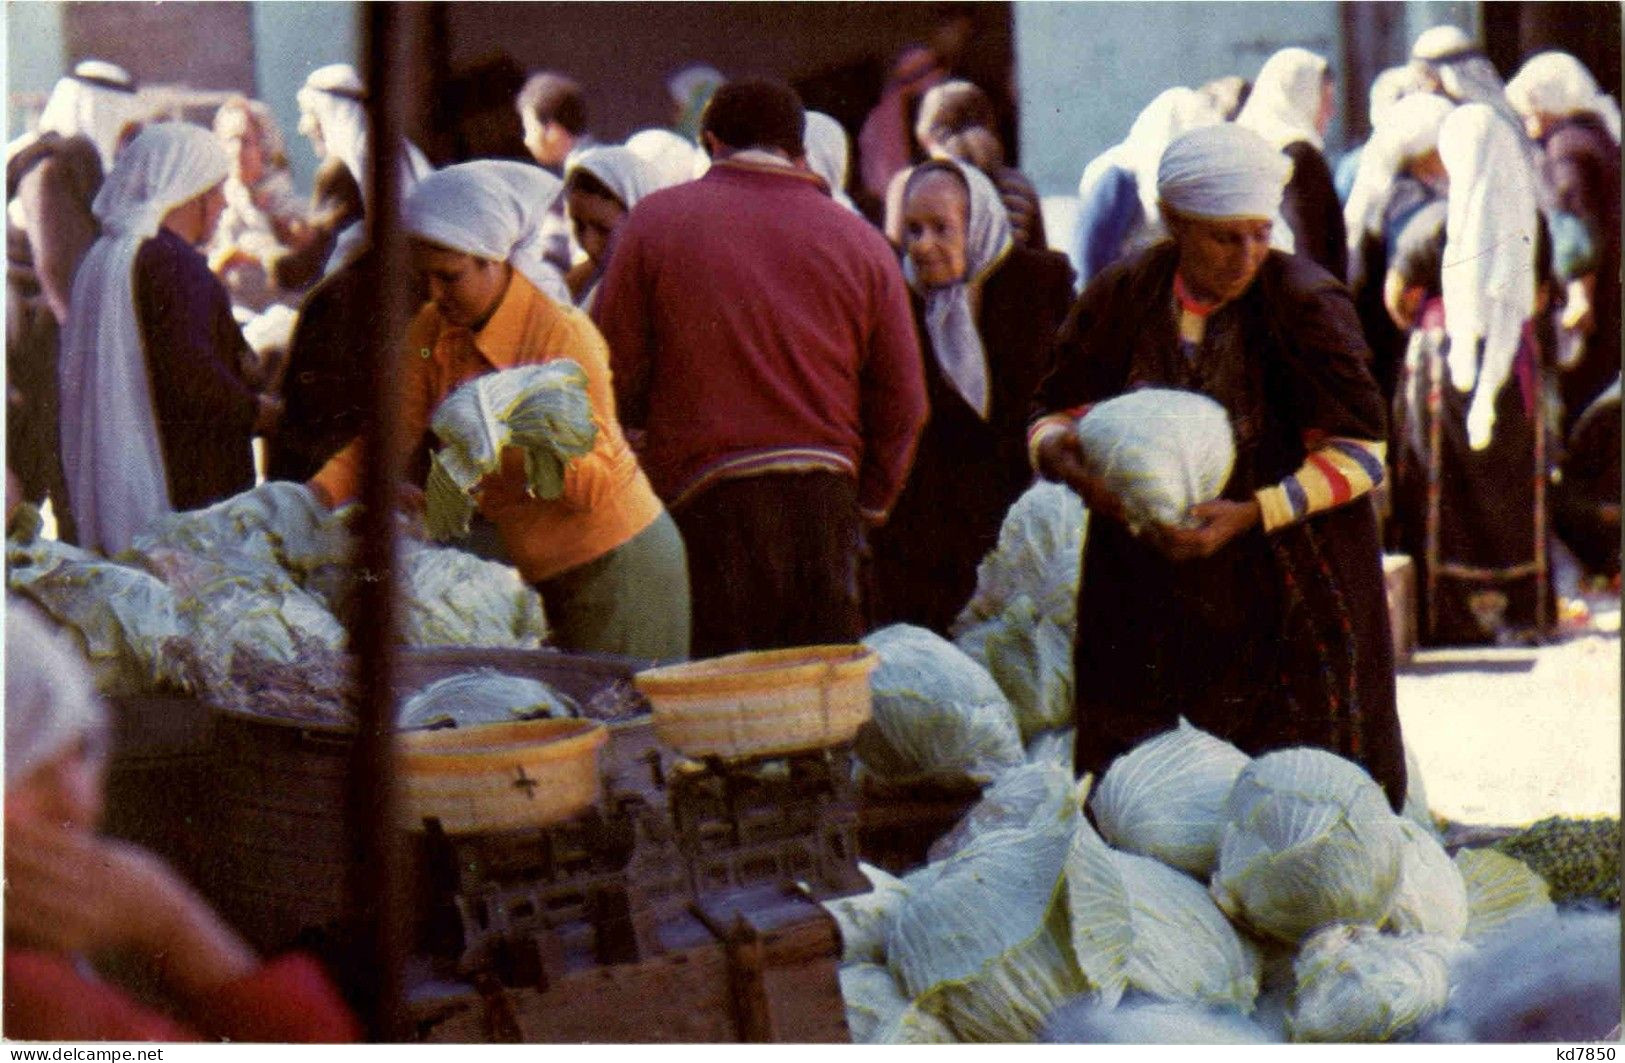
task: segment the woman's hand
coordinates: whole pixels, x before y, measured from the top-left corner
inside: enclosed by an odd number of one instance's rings
[[[1262,517],[1259,504],[1255,499],[1239,502],[1220,499],[1191,507],[1189,515],[1202,523],[1190,529],[1153,524],[1141,534],[1170,560],[1183,561],[1209,557],[1258,523]]]
[[[1076,435],[1070,431],[1055,431],[1041,441],[1037,454],[1039,471],[1047,478],[1067,484],[1079,495],[1090,512],[1108,516],[1120,523],[1125,523],[1125,511],[1121,501],[1110,489],[1102,478],[1091,473],[1085,460],[1081,445]]]

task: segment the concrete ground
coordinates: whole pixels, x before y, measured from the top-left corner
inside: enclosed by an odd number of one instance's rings
[[[1485,826],[1521,826],[1550,815],[1619,815],[1621,806],[1621,653],[1619,601],[1592,598],[1592,620],[1584,630],[1554,644],[1534,648],[1421,651],[1398,675],[1399,708],[1405,739],[1419,763],[1431,811],[1457,823]]]

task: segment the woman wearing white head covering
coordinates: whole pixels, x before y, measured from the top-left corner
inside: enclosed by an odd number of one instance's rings
[[[679,184],[702,176],[710,165],[705,152],[689,141],[667,129],[650,129],[641,131],[628,138],[624,146],[654,166],[663,187]]]
[[[1347,291],[1310,262],[1270,248],[1270,228],[1292,165],[1276,146],[1251,130],[1231,123],[1192,129],[1170,143],[1159,162],[1159,199],[1172,237],[1101,274],[1083,291],[1057,341],[1052,371],[1035,394],[1029,444],[1037,471],[1078,491],[1090,513],[1081,571],[1074,656],[1078,772],[1100,771],[1127,749],[1185,719],[1253,754],[1300,744],[1323,748],[1361,763],[1398,809],[1406,791],[1379,536],[1373,507],[1361,497],[1383,479],[1384,402],[1367,366],[1368,353]],[[1122,504],[1085,460],[1075,426],[1093,405],[1147,387],[1204,394],[1225,409],[1238,456],[1218,498],[1191,507],[1182,526],[1128,527]]]
[[[1256,131],[1294,162],[1294,171],[1282,201],[1281,216],[1292,233],[1295,252],[1317,262],[1340,280],[1346,278],[1346,237],[1341,207],[1323,150],[1323,138],[1334,111],[1334,82],[1325,58],[1300,47],[1279,50],[1266,61],[1235,124]]]
[[[915,168],[904,193],[904,271],[924,352],[931,417],[920,439],[908,481],[886,525],[872,532],[872,625],[902,622],[925,626],[945,635],[975,588],[977,564],[995,544],[1004,514],[1032,480],[1024,446],[1027,406],[1072,295],[1070,269],[1063,254],[1024,247],[1016,241],[997,186],[976,167],[940,159]]]
[[[629,148],[617,146],[594,146],[572,157],[565,170],[565,194],[575,238],[588,258],[567,278],[575,304],[590,312],[595,299],[597,287],[609,258],[615,232],[631,209],[646,196],[668,186],[661,171]]]
[[[301,112],[299,131],[310,139],[319,157],[334,156],[343,161],[362,191],[364,205],[369,191],[367,168],[372,147],[365,105],[366,90],[353,66],[341,63],[321,67],[310,74],[296,96]],[[418,181],[433,170],[421,151],[409,141],[404,140],[398,157],[403,200]],[[328,274],[355,257],[365,243],[365,220],[341,232],[327,267]]]
[[[1183,87],[1173,87],[1158,95],[1136,118],[1125,140],[1089,162],[1080,179],[1078,193],[1080,201],[1073,260],[1079,271],[1079,287],[1111,263],[1140,250],[1166,235],[1157,208],[1156,174],[1163,150],[1173,138],[1187,130],[1223,121],[1208,95]]]
[[[1560,387],[1563,395],[1565,436],[1619,370],[1621,323],[1621,247],[1620,114],[1618,104],[1600,90],[1590,72],[1571,55],[1548,51],[1531,58],[1508,86],[1507,94],[1542,150],[1541,184],[1551,207],[1555,266],[1558,278],[1567,288],[1561,319]]]
[[[1458,27],[1445,25],[1431,28],[1418,36],[1411,53],[1412,63],[1429,83],[1432,90],[1440,92],[1459,104],[1480,103],[1490,107],[1516,131],[1527,168],[1533,172],[1540,171],[1540,148],[1526,133],[1522,119],[1509,100],[1502,78],[1480,47]],[[1542,198],[1542,208],[1546,209],[1551,204]]]
[[[195,509],[253,486],[250,437],[275,422],[276,401],[255,394],[240,376],[247,347],[231,316],[229,298],[196,249],[209,236],[225,203],[221,189],[230,164],[211,131],[184,122],[150,124],[126,146],[93,205],[103,232],[77,272],[59,367],[63,467],[83,546],[112,554],[124,549],[149,521],[173,509]]]
[[[839,122],[827,114],[815,111],[807,111],[804,135],[807,165],[812,171],[823,179],[830,189],[831,197],[850,210],[858,212],[846,189],[850,163],[849,138]]]
[[[1403,544],[1418,566],[1420,637],[1430,645],[1488,644],[1523,637],[1550,622],[1545,583],[1545,514],[1540,482],[1545,478],[1538,357],[1531,321],[1536,307],[1539,212],[1514,131],[1488,105],[1467,104],[1452,110],[1439,131],[1439,154],[1450,179],[1446,204],[1419,212],[1399,235],[1389,285],[1397,319],[1413,326],[1395,408],[1396,475],[1395,512]]]
[[[57,82],[40,116],[35,133],[20,138],[8,147],[8,159],[23,145],[38,135],[51,132],[67,137],[84,135],[94,143],[102,159],[104,172],[111,169],[120,134],[130,122],[144,116],[145,110],[138,100],[135,82],[123,68],[101,60],[85,60],[77,64],[72,73]]]
[[[265,964],[181,877],[153,853],[98,832],[104,806],[104,776],[111,729],[80,648],[25,603],[8,599],[5,610],[5,1034],[17,1040],[327,1042],[355,1040],[361,1031],[320,965],[310,956],[289,955]],[[155,969],[168,1012],[132,997],[97,974],[96,964],[134,958],[145,964],[163,958]]]
[[[445,168],[425,178],[404,203],[403,222],[412,239],[412,259],[431,297],[413,320],[402,347],[403,401],[398,439],[409,457],[415,454],[438,406],[464,382],[498,371],[568,358],[584,370],[597,433],[592,452],[570,463],[560,498],[541,499],[530,492],[523,455],[516,449],[505,454],[502,468],[480,486],[479,509],[495,528],[507,558],[542,594],[555,644],[561,648],[664,659],[687,657],[689,633],[686,557],[680,536],[626,443],[616,414],[605,343],[587,315],[543,293],[529,275],[539,263],[539,230],[546,203],[524,190],[540,170],[527,164],[479,160]],[[332,506],[355,499],[361,480],[361,447],[358,440],[337,453],[308,483],[314,493]]]

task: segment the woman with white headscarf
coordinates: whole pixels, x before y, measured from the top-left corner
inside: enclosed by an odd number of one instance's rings
[[[1282,200],[1281,217],[1292,232],[1295,252],[1321,265],[1341,281],[1347,276],[1346,236],[1341,206],[1323,150],[1323,139],[1335,109],[1335,85],[1326,59],[1305,49],[1293,47],[1276,52],[1263,65],[1235,124],[1259,133],[1293,162],[1293,172]]]
[[[119,133],[140,111],[134,82],[122,68],[97,60],[85,60],[56,84],[35,130],[16,139],[7,148],[7,239],[6,370],[9,395],[6,437],[8,467],[18,475],[25,498],[38,505],[49,498],[61,537],[71,542],[77,537],[60,468],[56,380],[60,330],[67,320],[74,276],[99,232],[91,205],[111,164]]]
[[[410,235],[414,265],[428,288],[429,300],[413,319],[402,344],[403,400],[398,439],[414,458],[437,408],[460,384],[496,371],[568,358],[584,370],[597,433],[592,451],[568,465],[560,498],[544,499],[531,495],[520,450],[505,453],[502,468],[479,485],[478,509],[493,524],[507,558],[542,595],[556,644],[563,649],[665,659],[686,658],[689,638],[687,561],[680,535],[629,448],[616,414],[605,342],[588,316],[549,295],[532,279],[542,261],[540,223],[548,203],[533,196],[533,165],[500,161],[476,161],[448,167],[423,179],[404,204],[403,224]],[[331,506],[356,498],[361,482],[361,446],[358,440],[334,456],[308,483],[315,495]]]
[[[949,160],[931,160],[915,168],[904,191],[904,267],[925,358],[926,385],[931,416],[921,437],[909,477],[886,525],[872,531],[871,625],[901,622],[924,626],[944,635],[975,588],[977,564],[995,546],[1004,514],[1032,481],[1025,453],[1025,425],[1031,394],[1046,366],[1050,345],[1072,299],[1071,270],[1063,254],[1026,248],[1015,241],[1007,213],[992,181],[976,168]]]
[[[1456,645],[1493,643],[1525,637],[1547,624],[1543,504],[1536,484],[1547,472],[1543,469],[1539,356],[1531,323],[1536,307],[1541,237],[1538,207],[1514,131],[1488,106],[1472,103],[1452,110],[1440,130],[1439,152],[1450,182],[1447,203],[1418,213],[1400,235],[1389,285],[1397,318],[1413,327],[1395,409],[1396,469],[1395,508],[1406,550],[1418,563],[1420,636],[1428,644]]]
[[[632,208],[646,196],[669,185],[664,173],[629,148],[617,146],[594,146],[574,155],[566,165],[564,187],[569,216],[576,241],[586,255],[586,261],[567,277],[574,303],[585,310],[591,311],[598,284],[609,258],[615,232]]]
[[[229,297],[197,248],[206,242],[225,204],[221,188],[230,167],[225,153],[210,131],[187,123],[169,122],[148,125],[126,146],[94,202],[103,233],[77,272],[59,368],[63,467],[82,546],[114,555],[152,520],[170,511],[200,508],[253,486],[251,437],[272,427],[280,410],[276,400],[256,393],[244,380],[242,367],[252,359],[231,312]]]
[[[356,1040],[362,1033],[333,984],[315,958],[294,953],[265,963],[177,873],[150,851],[98,832],[104,804],[104,772],[112,729],[79,647],[26,603],[8,599],[5,610],[5,840],[4,1033],[8,1039],[62,1041],[145,1041],[331,1042]],[[98,975],[96,964],[133,960],[156,970],[168,1009],[159,1012]]]
[[[1223,121],[1208,95],[1185,87],[1173,87],[1158,95],[1135,119],[1126,139],[1088,163],[1077,186],[1080,204],[1076,227],[1073,260],[1079,271],[1079,288],[1116,260],[1143,249],[1166,235],[1157,207],[1156,172],[1163,151],[1172,139],[1187,130]]]
[[[1617,102],[1602,92],[1588,70],[1573,56],[1560,52],[1544,52],[1528,60],[1506,89],[1509,101],[1525,119],[1526,128],[1543,150],[1540,178],[1553,211],[1554,266],[1568,293],[1559,323],[1569,357],[1559,361],[1565,435],[1620,370],[1621,302],[1621,197],[1620,112]],[[1573,220],[1562,225],[1559,214]]]
[[[1443,198],[1446,182],[1444,169],[1438,155],[1439,129],[1455,105],[1442,97],[1428,93],[1410,95],[1382,112],[1382,120],[1361,152],[1355,183],[1344,212],[1348,238],[1349,286],[1374,356],[1373,369],[1386,399],[1392,401],[1408,333],[1395,324],[1385,302],[1385,278],[1399,232],[1417,211]]]
[[[829,187],[832,198],[848,209],[857,212],[857,208],[847,192],[847,186],[850,164],[850,143],[845,130],[835,118],[821,112],[807,111],[804,137],[807,166],[816,174],[822,178]]]
[[[654,167],[663,186],[669,186],[696,179],[705,173],[709,166],[709,160],[704,151],[691,142],[667,129],[649,129],[638,132],[627,139],[624,146]]]
[[[1424,79],[1430,91],[1439,92],[1458,104],[1479,103],[1489,107],[1515,131],[1526,167],[1532,172],[1538,172],[1541,165],[1540,148],[1526,132],[1522,119],[1508,98],[1503,80],[1481,48],[1461,29],[1451,24],[1429,28],[1419,35],[1412,47],[1411,63]],[[1542,195],[1541,205],[1543,210],[1551,206],[1542,189],[1537,189]]]
[[[1185,719],[1253,754],[1302,744],[1324,748],[1362,764],[1399,809],[1406,789],[1380,543],[1373,507],[1364,497],[1383,477],[1384,407],[1347,289],[1301,257],[1271,249],[1269,231],[1292,165],[1274,144],[1243,126],[1223,124],[1194,129],[1171,142],[1158,165],[1159,202],[1172,237],[1102,274],[1084,290],[1058,338],[1052,371],[1037,390],[1028,442],[1036,470],[1077,490],[1091,513],[1083,556],[1074,651],[1078,773],[1103,771],[1116,756]],[[1226,408],[1236,447],[1234,467],[1218,499],[1191,507],[1183,526],[1128,527],[1121,502],[1084,459],[1075,426],[1092,405],[1148,386],[1198,392]]]
[[[368,118],[365,107],[366,90],[356,70],[348,64],[339,63],[318,68],[310,74],[296,96],[300,111],[299,132],[309,137],[319,158],[335,157],[343,162],[362,191],[363,204],[369,188],[367,173],[371,149]],[[409,141],[403,141],[396,159],[400,167],[401,193],[403,198],[432,168],[420,150]],[[351,260],[360,250],[366,240],[364,219],[340,232],[327,267],[329,273]]]

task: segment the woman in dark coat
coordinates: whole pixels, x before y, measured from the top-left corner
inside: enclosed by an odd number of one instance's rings
[[[1323,138],[1334,110],[1334,84],[1325,58],[1295,46],[1275,53],[1262,67],[1247,101],[1236,119],[1236,124],[1256,131],[1293,161],[1293,171],[1282,200],[1280,215],[1292,232],[1295,253],[1317,263],[1343,281],[1347,276],[1345,224],[1329,166],[1322,152]]]
[[[1050,348],[1071,297],[1072,270],[1063,255],[1016,246],[996,189],[982,172],[939,159],[920,165],[910,178],[905,193],[904,228],[905,266],[923,346],[930,413],[909,480],[887,524],[872,534],[872,622],[876,625],[910,622],[944,634],[975,589],[977,564],[995,544],[1005,512],[1033,480],[1024,445],[1025,417],[1033,391],[1046,370]]]
[[[1172,141],[1158,169],[1160,202],[1173,239],[1113,266],[1089,284],[1062,331],[1052,372],[1039,389],[1028,440],[1039,472],[1076,488],[1092,513],[1083,558],[1075,652],[1077,714],[1076,771],[1099,773],[1117,756],[1183,718],[1253,754],[1302,744],[1324,748],[1363,765],[1398,809],[1407,786],[1395,699],[1394,667],[1375,514],[1366,494],[1383,475],[1384,409],[1348,292],[1322,268],[1268,248],[1288,164],[1268,141],[1233,123],[1194,130]],[[1121,503],[1086,465],[1073,425],[1090,405],[1144,386],[1203,392],[1226,408],[1235,434],[1236,465],[1220,498],[1191,508],[1192,529],[1154,526],[1135,536],[1120,519]]]

